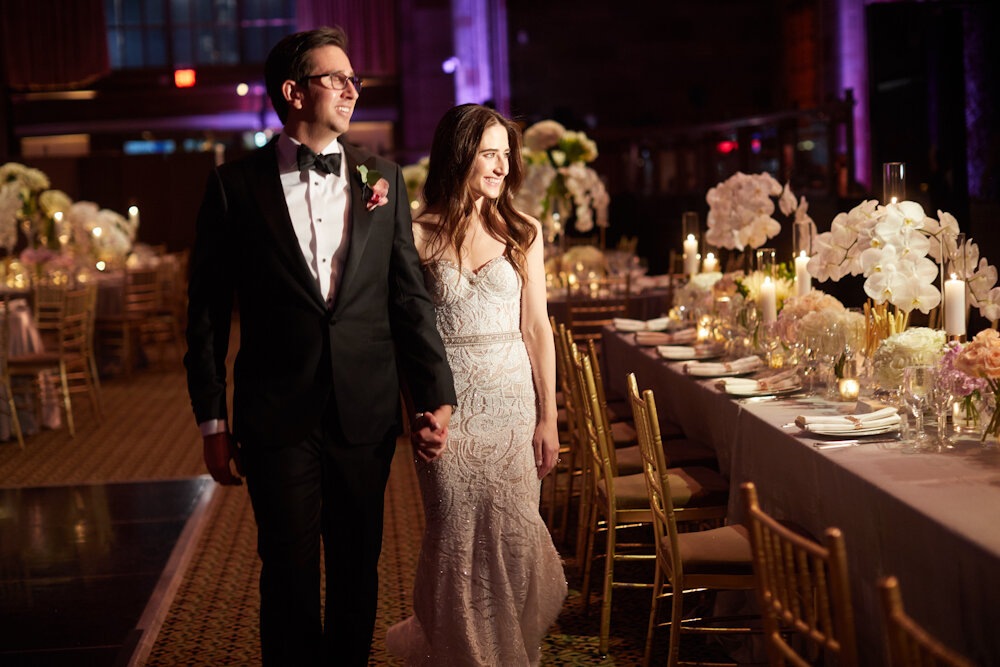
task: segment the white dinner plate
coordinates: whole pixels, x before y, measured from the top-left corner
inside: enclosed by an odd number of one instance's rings
[[[725,349],[719,349],[717,350],[709,350],[695,353],[694,355],[686,356],[664,356],[658,353],[660,358],[669,362],[697,361],[721,358],[725,353]]]
[[[695,372],[691,372],[690,368],[685,368],[685,373],[693,377],[707,379],[730,377],[741,377],[750,375],[760,370],[760,367],[754,368],[742,371],[725,371],[718,373],[707,373],[703,371]]]
[[[802,386],[798,384],[793,386],[774,389],[742,390],[738,388],[730,389],[724,385],[723,390],[727,394],[740,397],[782,396],[792,394],[801,390]]]
[[[899,423],[878,427],[846,430],[842,429],[828,430],[829,425],[825,424],[816,424],[808,426],[804,431],[816,435],[843,437],[859,437],[873,435],[878,435],[898,431],[900,427]]]

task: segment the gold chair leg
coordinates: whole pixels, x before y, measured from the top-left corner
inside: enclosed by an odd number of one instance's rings
[[[649,667],[651,664],[654,636],[657,625],[657,619],[659,602],[663,579],[662,571],[657,563],[655,570],[652,599],[646,638],[644,655],[643,660],[643,667]]]
[[[668,649],[668,667],[677,667],[679,660],[679,645],[683,620],[683,591],[679,588],[672,587],[672,595],[670,630],[670,641]]]
[[[584,598],[584,611],[585,615],[589,615],[591,580],[593,556],[595,545],[597,514],[596,504],[594,504],[589,511],[593,516],[589,518],[591,528],[584,537],[585,550],[582,562],[580,564],[583,568],[582,594]]]
[[[64,363],[60,363],[60,377],[64,401],[67,425],[69,433],[71,438],[75,437],[75,431],[70,394],[66,369]]]
[[[8,403],[10,411],[11,427],[17,438],[18,443],[21,450],[25,449],[23,434],[20,424],[12,389],[8,381],[6,388],[8,395]]]
[[[607,655],[609,650],[609,644],[614,567],[616,547],[616,530],[613,521],[609,520],[607,528],[604,576],[602,602],[601,625],[599,645],[599,651],[601,655]]]

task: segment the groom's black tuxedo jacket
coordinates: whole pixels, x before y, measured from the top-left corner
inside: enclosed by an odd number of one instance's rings
[[[349,178],[351,215],[349,247],[334,305],[329,308],[308,268],[292,226],[278,172],[276,140],[245,158],[220,166],[211,174],[197,221],[197,238],[191,261],[186,364],[189,390],[197,422],[226,417],[226,359],[234,294],[238,301],[240,316],[240,342],[234,370],[234,434],[243,446],[281,446],[301,441],[323,421],[325,409],[331,409],[348,444],[378,443],[400,427],[398,371],[406,378],[415,409],[428,410],[456,402],[453,382],[413,243],[408,197],[398,165],[343,143],[342,177]],[[388,205],[368,211],[364,203],[371,195],[356,168],[361,164],[381,172],[390,184]]]

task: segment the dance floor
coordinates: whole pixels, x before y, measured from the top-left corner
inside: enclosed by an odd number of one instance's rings
[[[142,639],[143,630],[159,613],[157,606],[176,577],[189,536],[214,486],[207,477],[184,480],[0,489],[0,564],[2,580],[0,599],[0,663],[6,666],[41,665],[125,664]]]

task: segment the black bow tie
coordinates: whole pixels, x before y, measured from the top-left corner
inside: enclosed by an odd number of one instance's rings
[[[300,171],[314,169],[321,173],[332,174],[340,177],[341,165],[341,153],[325,154],[317,154],[304,144],[299,144],[297,151],[297,166]]]

